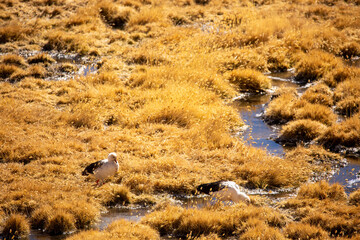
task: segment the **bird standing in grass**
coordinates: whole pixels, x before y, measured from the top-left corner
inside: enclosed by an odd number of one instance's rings
[[[113,152],[109,154],[107,159],[105,159],[92,163],[86,167],[82,173],[82,175],[86,176],[90,174],[93,174],[97,180],[96,183],[98,185],[100,180],[100,184],[103,184],[103,181],[107,178],[113,176],[118,171],[119,167],[119,166],[116,153]]]
[[[243,192],[241,192],[239,187],[235,182],[231,181],[218,181],[216,182],[202,184],[197,187],[197,191],[203,193],[208,194],[215,199],[216,203],[218,201],[231,201],[235,203],[239,202],[241,201],[247,203],[245,204],[250,204],[251,201],[249,197]]]

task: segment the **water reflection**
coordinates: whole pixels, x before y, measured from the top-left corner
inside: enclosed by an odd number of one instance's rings
[[[262,115],[265,109],[266,105],[270,102],[271,96],[270,94],[257,95],[253,94],[245,95],[240,100],[233,102],[239,111],[241,117],[244,121],[249,127],[245,131],[241,133],[241,137],[250,145],[254,146],[254,147],[266,149],[269,153],[281,156],[285,154],[283,146],[272,140],[279,134],[280,127],[275,125],[269,125],[264,122],[262,118]],[[277,88],[283,86],[300,88],[297,84],[292,81],[293,75],[294,74],[290,71],[286,72],[269,74],[268,76],[272,81],[273,91]]]
[[[338,169],[336,173],[329,179],[329,183],[338,183],[344,186],[345,190],[348,194],[354,191],[360,187],[360,159],[358,158],[351,158],[347,157],[348,163],[348,165],[342,168]]]

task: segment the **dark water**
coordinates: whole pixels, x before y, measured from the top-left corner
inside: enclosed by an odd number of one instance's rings
[[[266,106],[271,100],[271,94],[267,94],[259,95],[250,94],[245,96],[239,100],[235,101],[236,106],[239,111],[241,117],[249,127],[242,133],[242,138],[250,145],[260,148],[266,149],[269,153],[282,156],[285,152],[283,146],[279,144],[272,140],[279,133],[280,127],[275,125],[270,126],[263,121],[262,116]],[[298,87],[300,92],[301,88],[291,80],[293,74],[290,72],[285,72],[283,73],[276,73],[268,75],[272,80],[272,84],[274,88],[281,87],[281,86]]]
[[[355,158],[347,157],[348,163],[348,165],[336,171],[336,173],[329,179],[329,183],[338,183],[344,186],[345,190],[348,194],[360,188],[360,158]]]

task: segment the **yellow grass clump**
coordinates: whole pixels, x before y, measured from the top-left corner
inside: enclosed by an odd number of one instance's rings
[[[4,227],[2,231],[2,236],[6,239],[12,239],[27,238],[28,234],[29,234],[30,230],[29,224],[25,216],[18,214],[12,214],[5,222]]]
[[[20,67],[26,67],[28,65],[23,57],[20,56],[15,54],[13,54],[3,55],[0,61],[4,64],[13,65]]]
[[[14,65],[4,64],[0,64],[0,76],[2,80],[3,81],[11,77],[18,72],[22,72],[20,68]]]
[[[298,193],[298,198],[301,199],[307,198],[308,199],[313,198],[321,200],[325,199],[340,200],[342,201],[347,199],[346,193],[341,185],[337,184],[330,185],[326,182],[324,181],[319,182],[319,183],[303,185],[300,189]]]
[[[303,120],[298,120],[292,121],[287,124],[282,128],[281,133],[278,139],[276,140],[287,145],[291,145],[293,146],[297,144],[298,143],[306,143],[311,141],[323,134],[326,131],[327,127],[323,124],[317,121],[306,119],[301,119]]]
[[[301,97],[302,98],[299,99],[308,101],[310,103],[317,104],[321,104],[327,106],[333,106],[333,93],[330,88],[327,85],[320,83],[317,84],[307,89]]]
[[[128,7],[124,7],[115,3],[111,1],[101,1],[98,5],[99,10],[100,14],[106,23],[115,28],[121,29],[125,29],[124,28],[129,20],[131,15],[134,11],[132,9]]]
[[[338,67],[332,70],[327,72],[321,80],[326,84],[331,87],[336,87],[338,84],[347,80],[350,80],[357,76],[359,76],[360,72],[356,68],[352,67],[340,66],[342,67]]]
[[[93,240],[97,239],[112,240],[119,239],[124,240],[131,239],[129,240],[142,239],[160,239],[159,234],[155,230],[148,226],[140,223],[136,223],[127,221],[122,219],[115,221],[109,225],[106,229],[100,232],[94,230],[90,230],[78,233],[66,239],[70,240],[74,239],[81,239],[81,238]]]
[[[360,114],[358,113],[352,117],[347,119],[342,122],[334,124],[321,134],[317,140],[317,141],[323,145],[327,148],[336,151],[342,151],[344,147],[359,147],[360,139],[359,129],[360,125]]]
[[[359,112],[360,106],[360,98],[359,98],[352,96],[348,96],[338,102],[337,102],[335,110],[342,115],[348,117],[350,117]]]
[[[186,209],[176,206],[168,206],[162,209],[153,212],[142,219],[141,223],[149,225],[158,230],[162,235],[173,234],[176,236],[187,236],[198,237],[202,235],[216,234],[220,236],[227,236],[238,235],[246,237],[247,232],[254,227],[259,231],[261,227],[270,229],[266,236],[274,234],[282,236],[274,229],[277,227],[281,227],[285,226],[286,216],[275,211],[274,209],[250,206],[246,207],[242,204],[237,205],[224,207],[197,209]],[[255,221],[255,225],[250,223]]]
[[[343,100],[349,97],[353,97],[357,98],[359,96],[360,90],[360,84],[358,80],[356,79],[351,79],[353,80],[349,80],[339,83],[341,84],[338,84],[334,92],[334,99],[337,101]]]
[[[126,205],[130,203],[131,202],[131,198],[129,189],[127,187],[119,185],[106,185],[102,187],[100,192],[99,193],[99,198],[101,198],[104,205],[107,206]]]
[[[296,108],[295,115],[295,119],[299,120],[302,119],[308,119],[320,122],[327,125],[332,125],[337,120],[337,116],[333,113],[332,109],[326,106],[320,104],[316,104],[306,103],[305,104],[297,103],[303,105],[297,109]]]
[[[10,24],[3,26],[0,27],[0,43],[2,44],[13,41],[17,41],[25,39],[25,38],[33,32],[33,30],[27,27],[25,27],[16,23],[10,23]]]
[[[270,123],[277,124],[282,124],[294,119],[295,109],[295,105],[297,101],[298,97],[295,88],[280,88],[275,92],[274,96],[276,96],[276,98],[270,102],[267,108],[266,108],[264,116],[266,121]]]
[[[305,223],[290,223],[286,228],[285,230],[285,234],[288,238],[296,240],[303,239],[303,240],[308,239],[325,239],[329,236],[328,235],[325,231],[318,227]]]
[[[46,232],[47,232],[52,235],[57,235],[69,232],[75,229],[74,221],[75,222],[73,215],[70,214],[62,211],[58,211],[53,214],[53,215],[49,220],[49,222],[46,227]]]
[[[237,70],[234,70],[228,73],[226,77],[228,81],[236,86],[240,91],[251,92],[263,92],[271,87],[271,84],[270,79],[265,76],[259,72],[254,70],[249,69],[239,70],[241,69]]]
[[[45,53],[40,53],[36,55],[28,58],[27,60],[29,64],[35,64],[42,63],[46,66],[47,66],[55,62],[55,60],[49,55]]]
[[[342,65],[341,60],[335,57],[331,54],[316,50],[314,50],[303,56],[299,62],[295,65],[296,71],[296,75],[295,80],[302,82],[310,82],[321,79],[328,71],[330,71],[333,69]]]
[[[360,189],[356,190],[350,194],[349,199],[350,204],[352,204],[358,206],[360,205],[360,190],[358,190]]]

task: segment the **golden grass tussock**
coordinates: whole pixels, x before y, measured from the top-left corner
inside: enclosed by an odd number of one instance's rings
[[[127,24],[127,28],[131,31],[135,31],[139,26],[155,23],[157,23],[164,27],[170,26],[171,24],[170,20],[166,18],[166,14],[165,16],[164,11],[160,6],[157,6],[148,8],[143,8],[137,13],[135,13],[131,15]]]
[[[260,208],[251,206],[246,208],[243,204],[233,206],[227,207],[196,209],[185,209],[175,206],[168,206],[162,209],[157,210],[146,216],[141,221],[141,223],[148,224],[159,231],[161,235],[173,234],[176,236],[187,236],[198,237],[202,235],[216,234],[219,236],[228,236],[246,234],[254,225],[251,223],[252,219],[256,220],[256,225],[261,225],[259,228],[263,227],[271,229],[269,232],[274,231],[273,227],[285,227],[286,217],[269,208]]]
[[[333,69],[342,65],[341,60],[335,57],[331,54],[316,50],[314,50],[303,56],[299,62],[295,65],[296,71],[296,75],[295,80],[302,82],[310,82],[318,80],[324,76],[329,71]]]
[[[306,199],[313,198],[321,200],[326,199],[330,199],[339,201],[343,201],[347,199],[347,196],[342,186],[338,184],[329,185],[328,183],[324,181],[320,181],[319,183],[316,183],[304,185],[300,187],[298,194],[298,198],[301,199]]]
[[[337,86],[340,83],[345,81],[350,80],[356,77],[357,76],[359,76],[360,72],[357,68],[352,67],[342,66],[343,67],[338,67],[326,73],[322,79],[321,79],[324,83],[333,88]]]
[[[6,239],[18,239],[27,238],[28,235],[30,231],[30,227],[28,222],[25,216],[18,214],[12,214],[5,222],[4,227],[2,231],[2,236]]]
[[[45,205],[37,209],[32,213],[31,220],[30,220],[32,228],[37,229],[44,229],[48,226],[50,219],[53,214],[53,210],[50,205]]]
[[[75,222],[73,215],[69,213],[60,210],[52,214],[54,215],[49,219],[49,222],[46,227],[46,232],[47,232],[52,235],[57,235],[69,232],[75,229],[74,221]]]
[[[316,234],[323,235],[323,230],[328,234],[327,238],[345,237],[349,238],[357,236],[357,232],[359,228],[358,220],[356,218],[358,215],[358,207],[354,206],[348,205],[347,196],[344,191],[343,187],[338,184],[331,185],[322,180],[321,182],[309,184],[302,186],[299,191],[299,195],[294,199],[287,200],[281,203],[282,207],[286,208],[292,212],[291,214],[296,217],[298,224],[305,226],[302,232],[295,224],[288,225],[286,231],[293,234]]]
[[[359,112],[360,108],[360,99],[353,96],[349,96],[337,102],[335,110],[340,114],[347,117],[350,117],[354,115]]]
[[[350,59],[354,57],[360,56],[360,44],[354,41],[354,42],[347,43],[342,46],[340,50],[340,53],[342,57],[346,59]]]
[[[3,81],[11,77],[18,72],[22,72],[21,68],[18,67],[14,65],[4,64],[0,64],[0,76]]]
[[[10,23],[10,24],[3,26],[0,27],[0,43],[4,44],[5,43],[9,42],[22,40],[26,38],[28,36],[26,35],[31,35],[33,30],[31,28],[25,27],[16,23]]]
[[[101,187],[101,191],[99,191],[99,198],[101,198],[101,202],[106,206],[114,206],[118,205],[122,206],[131,203],[132,199],[131,194],[130,196],[130,191],[127,187],[120,185],[114,184],[116,185],[105,185]]]
[[[84,54],[92,52],[91,51],[91,46],[90,48],[91,42],[84,36],[83,36],[76,34],[69,33],[61,31],[55,31],[53,32],[52,32],[48,35],[46,44],[43,46],[44,50],[53,50],[62,51],[64,50],[72,52],[76,52],[80,54]]]
[[[313,165],[319,165],[320,168],[323,168],[322,170],[320,169],[320,171],[326,170],[331,166],[336,166],[344,159],[339,154],[331,152],[328,151],[321,146],[317,145],[310,145],[309,147],[305,147],[300,145],[294,149],[286,153],[286,157],[289,159],[302,159],[307,162],[312,164]]]
[[[355,97],[356,99],[359,95],[360,91],[360,84],[356,77],[355,79],[348,80],[340,83],[337,86],[334,91],[334,97],[335,101],[339,101],[351,96]]]
[[[263,72],[268,71],[269,65],[266,60],[266,58],[259,53],[256,49],[250,48],[244,47],[246,48],[239,49],[235,49],[231,51],[225,52],[223,53],[223,57],[221,58],[220,63],[219,71],[222,72],[230,71],[232,70],[245,68],[254,69]]]
[[[131,239],[129,240],[142,239],[160,239],[158,232],[146,225],[139,223],[130,222],[122,219],[113,222],[104,230],[100,232],[93,230],[84,231],[76,234],[68,238],[69,240],[82,238],[87,239],[97,239],[112,240],[119,239],[124,240]]]
[[[132,8],[128,7],[124,7],[115,3],[111,1],[103,1],[98,4],[98,6],[100,14],[106,23],[115,28],[122,29],[125,27],[130,18],[130,17],[133,13],[134,12]]]
[[[279,89],[280,92],[276,92],[275,94],[276,98],[270,102],[264,113],[264,117],[267,122],[275,124],[283,124],[294,119],[295,111],[295,107],[294,107],[298,99],[295,88],[288,88],[286,89]]]
[[[332,125],[337,120],[337,116],[333,112],[331,108],[320,104],[316,104],[306,103],[305,104],[301,104],[302,106],[295,110],[295,119],[298,120],[304,119],[308,119],[320,122],[326,125]]]
[[[323,124],[317,121],[312,120],[308,119],[303,119],[299,120],[291,121],[282,128],[281,133],[277,140],[278,141],[287,145],[291,145],[294,146],[298,143],[306,143],[311,141],[323,134],[327,129],[327,127]]]
[[[342,151],[344,147],[359,147],[360,137],[359,132],[360,114],[358,113],[352,117],[345,120],[339,123],[334,124],[321,134],[317,140],[321,144],[325,146],[325,147],[334,151]]]
[[[28,65],[23,57],[15,54],[9,54],[1,57],[1,63],[9,65],[14,65],[20,67],[27,67],[27,65]]]
[[[235,85],[240,91],[251,92],[263,92],[271,87],[271,84],[270,79],[265,76],[261,73],[255,70],[247,69],[242,70],[238,69],[240,70],[234,70],[228,73],[226,77],[227,80],[231,83]]]
[[[354,205],[359,206],[360,204],[360,190],[358,190],[360,189],[356,190],[349,195],[349,203]]]
[[[56,62],[51,56],[45,53],[40,53],[36,55],[28,58],[27,60],[29,64],[36,64],[41,63],[47,66],[55,62]]]
[[[67,73],[74,73],[78,71],[78,67],[75,65],[71,63],[62,63],[60,67],[59,66],[60,71]]]
[[[321,104],[327,106],[333,106],[333,93],[330,88],[326,85],[322,83],[319,83],[307,89],[301,97],[302,98],[299,99],[308,101],[310,103],[317,104]]]
[[[285,232],[285,236],[286,236],[291,239],[301,240],[310,239],[324,239],[328,238],[328,234],[322,229],[321,228],[304,223],[291,223],[286,227]]]

